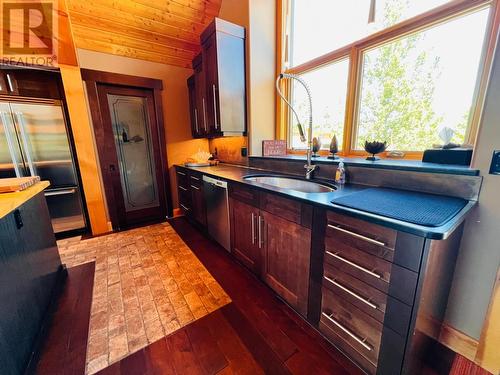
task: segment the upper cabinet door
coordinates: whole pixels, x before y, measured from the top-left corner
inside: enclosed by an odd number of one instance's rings
[[[220,132],[220,110],[219,91],[218,78],[217,55],[217,42],[216,33],[213,33],[203,44],[202,54],[206,81],[207,111],[208,126],[210,134],[213,136]]]
[[[189,103],[190,115],[191,131],[194,138],[200,137],[200,124],[198,120],[198,116],[197,99],[195,81],[195,76],[193,75],[187,79],[187,83],[188,87]]]
[[[207,107],[206,92],[205,88],[206,84],[205,72],[201,60],[201,54],[193,61],[194,77],[195,91],[196,95],[195,104],[196,102],[195,109],[196,107],[198,129],[197,134],[200,136],[205,136],[208,134],[207,113]]]

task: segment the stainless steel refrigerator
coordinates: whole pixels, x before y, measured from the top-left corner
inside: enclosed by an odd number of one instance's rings
[[[75,163],[70,144],[63,108],[60,101],[40,99],[34,100],[0,100],[0,178],[7,177],[40,176],[41,180],[50,180],[50,185],[45,193],[55,234],[72,231],[85,230],[86,224],[81,193]]]

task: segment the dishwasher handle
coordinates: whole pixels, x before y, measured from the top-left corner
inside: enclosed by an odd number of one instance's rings
[[[222,188],[227,189],[227,182],[225,181],[212,178],[205,175],[203,175],[203,181],[208,183]]]

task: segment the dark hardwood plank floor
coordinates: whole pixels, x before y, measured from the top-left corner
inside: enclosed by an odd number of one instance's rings
[[[69,269],[64,288],[57,302],[57,308],[51,322],[46,340],[42,346],[39,360],[36,367],[36,373],[43,375],[48,374],[80,375],[85,373],[85,364],[88,335],[95,267],[95,263],[88,263]]]
[[[196,230],[182,217],[169,222],[232,299],[231,303],[112,365],[102,370],[99,375],[219,374],[360,374],[360,370],[325,340],[322,336],[275,295],[273,291],[237,262],[221,247]],[[85,374],[85,347],[87,339],[94,271],[94,264],[87,264],[69,269],[68,282],[59,303],[57,312],[37,370],[37,374]],[[465,375],[464,369],[471,364],[458,363],[463,358],[445,348],[432,362],[444,361],[441,365],[429,368],[426,374],[442,374]]]

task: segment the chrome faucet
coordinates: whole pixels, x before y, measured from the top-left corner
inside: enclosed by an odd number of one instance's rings
[[[308,97],[309,107],[309,119],[307,139],[307,163],[304,167],[306,171],[305,176],[306,179],[311,179],[313,172],[319,167],[312,164],[312,149],[313,145],[312,138],[312,99],[311,95],[310,90],[306,82],[298,75],[285,73],[280,73],[276,80],[276,88],[278,93],[285,103],[289,106],[296,118],[300,138],[302,142],[306,142],[306,140],[301,122],[297,113],[289,101],[285,98],[280,89],[279,83],[281,79],[294,79],[301,83],[305,89]]]

